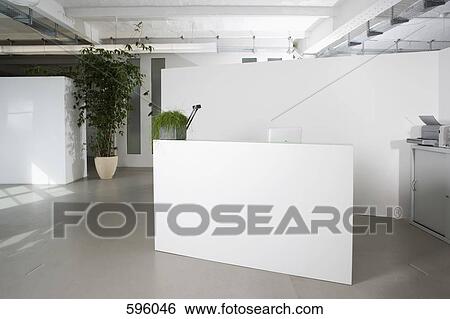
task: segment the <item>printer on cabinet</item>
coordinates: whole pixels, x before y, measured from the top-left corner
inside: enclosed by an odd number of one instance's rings
[[[442,147],[450,147],[450,125],[444,125],[439,122],[434,116],[420,116],[420,118],[425,124],[421,129],[422,136],[418,138],[412,138],[407,140],[408,143],[416,144],[425,146]]]

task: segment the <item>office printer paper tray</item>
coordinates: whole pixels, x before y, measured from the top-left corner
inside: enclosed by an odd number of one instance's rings
[[[408,141],[407,142],[412,144],[416,144],[426,146],[438,146],[439,142],[436,140],[427,139],[417,138],[410,138],[406,140]]]

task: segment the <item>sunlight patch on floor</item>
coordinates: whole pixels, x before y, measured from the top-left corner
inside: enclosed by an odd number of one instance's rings
[[[46,189],[46,193],[53,197],[59,197],[67,195],[73,194],[73,192],[63,187],[57,187],[59,188],[55,188],[47,190]]]
[[[24,186],[17,186],[13,187],[5,188],[4,191],[5,191],[10,195],[16,195],[25,193],[30,192],[30,189]]]
[[[8,198],[1,198],[0,201],[0,210],[14,207],[19,205],[11,198],[7,197]]]
[[[35,230],[32,231],[16,235],[0,243],[0,249],[8,247],[13,245],[19,243],[33,234],[33,233],[37,231]]]
[[[19,203],[24,204],[34,203],[35,202],[42,201],[44,198],[35,193],[29,193],[20,195],[14,197]]]

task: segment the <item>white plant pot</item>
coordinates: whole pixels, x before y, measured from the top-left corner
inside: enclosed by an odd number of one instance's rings
[[[113,156],[115,157],[96,157],[95,160],[95,166],[98,174],[101,179],[106,180],[112,179],[116,171],[118,163],[118,156]]]
[[[177,128],[172,128],[162,127],[160,130],[160,139],[163,140],[186,140],[186,131],[185,129],[181,130],[175,129]]]

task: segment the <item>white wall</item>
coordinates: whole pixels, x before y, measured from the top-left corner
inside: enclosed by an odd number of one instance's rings
[[[242,64],[242,58],[257,58],[258,62],[266,62],[270,58],[281,58],[284,60],[291,60],[292,56],[285,53],[276,52],[272,53],[250,53],[222,53],[184,54],[146,55],[147,58],[153,58],[162,57],[166,59],[166,68],[178,68],[185,67],[204,66],[225,65],[232,64]]]
[[[284,52],[275,52],[271,53],[228,53],[180,54],[161,54],[141,55],[140,60],[141,71],[145,76],[144,83],[141,89],[141,94],[151,89],[151,58],[166,58],[166,69],[175,68],[201,66],[226,65],[229,64],[242,64],[242,58],[257,58],[259,62],[264,62],[271,58],[281,58],[284,60],[289,60],[293,57]],[[148,105],[151,101],[151,96],[141,96],[141,154],[137,155],[133,154],[127,154],[127,139],[126,132],[124,136],[117,136],[117,142],[120,167],[153,167],[151,136],[151,118],[147,117],[150,111]],[[124,132],[127,131],[125,126]]]
[[[267,128],[273,126],[287,127],[298,126],[304,129],[304,143],[349,144],[355,145],[355,205],[377,205],[379,215],[385,215],[385,207],[401,205],[407,214],[410,209],[409,201],[410,149],[405,140],[411,135],[411,130],[420,123],[418,116],[424,114],[438,115],[439,105],[438,85],[439,75],[439,52],[380,56],[370,61],[370,57],[357,56],[341,58],[311,59],[278,63],[267,63],[173,69],[163,70],[163,109],[179,109],[189,114],[191,105],[202,103],[203,108],[199,113],[188,136],[192,140],[267,141]],[[358,66],[362,66],[276,121],[270,121],[277,115]]]
[[[440,112],[440,116],[442,121],[446,124],[450,124],[450,49],[440,51]]]
[[[76,113],[73,109],[73,102],[71,92],[72,87],[71,80],[63,77],[18,77],[14,78],[0,78],[0,148],[1,152],[0,163],[0,184],[65,184],[86,176],[86,162],[83,147],[85,140],[83,129],[76,126]]]

